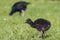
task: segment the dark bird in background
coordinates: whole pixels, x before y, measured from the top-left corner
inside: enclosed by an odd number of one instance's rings
[[[11,12],[9,14],[10,16],[14,14],[16,12],[20,12],[22,16],[24,16],[24,12],[27,8],[27,5],[31,3],[23,1],[22,1],[18,2],[16,2],[12,7]]]
[[[44,37],[45,30],[46,31],[51,27],[51,23],[47,20],[42,18],[38,19],[33,22],[32,21],[29,17],[28,19],[26,19],[25,23],[29,23],[28,24],[32,26],[30,27],[36,28],[39,32],[40,30],[41,36],[43,39]]]

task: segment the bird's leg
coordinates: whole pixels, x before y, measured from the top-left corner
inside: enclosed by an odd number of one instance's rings
[[[21,13],[22,16],[24,16],[24,10],[22,10]]]
[[[41,31],[41,37],[44,38],[44,31]]]

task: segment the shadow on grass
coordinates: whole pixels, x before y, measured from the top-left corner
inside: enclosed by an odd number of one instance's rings
[[[42,39],[48,38],[52,36],[50,35],[45,35]],[[41,37],[42,36],[38,37],[41,38]]]
[[[47,35],[43,38],[47,38],[51,37],[51,35]]]

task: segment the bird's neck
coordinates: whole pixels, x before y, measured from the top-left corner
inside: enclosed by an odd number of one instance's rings
[[[31,27],[35,28],[35,25],[32,21],[29,23]]]

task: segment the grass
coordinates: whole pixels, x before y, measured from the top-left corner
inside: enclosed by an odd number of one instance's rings
[[[51,26],[50,30],[46,31],[44,40],[60,40],[60,1],[56,1],[46,0],[47,1],[41,0],[25,0],[31,3],[32,4],[28,5],[28,7],[26,11],[25,12],[25,16],[23,17],[19,15],[19,12],[16,12],[13,16],[9,16],[9,14],[11,10],[12,5],[16,2],[20,0],[9,0],[11,1],[7,0],[3,0],[1,1],[0,2],[0,40],[41,40],[43,39],[39,38],[40,32],[35,29],[31,27],[30,26],[30,25],[24,23],[24,20],[28,18],[31,18],[32,20],[33,21],[39,18],[43,18],[49,20],[51,22]],[[48,36],[48,37],[47,38],[47,36]]]

